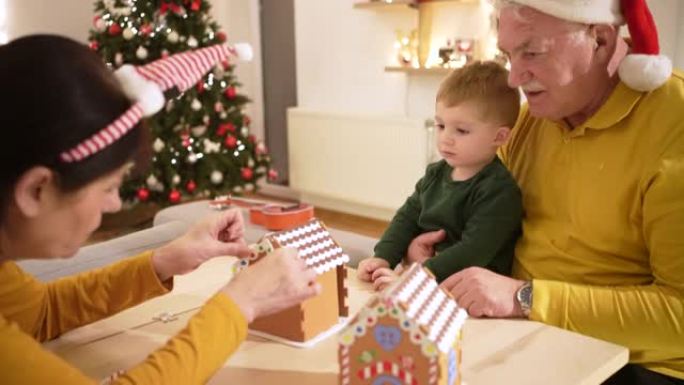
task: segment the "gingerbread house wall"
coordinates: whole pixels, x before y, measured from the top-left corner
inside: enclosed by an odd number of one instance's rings
[[[453,349],[455,357],[450,356],[451,353],[444,354],[440,354],[439,361],[440,373],[444,375],[440,375],[439,385],[460,385],[462,380],[461,375],[461,361],[462,357],[461,344],[461,334],[460,332],[453,345]],[[453,371],[456,373],[451,373]]]
[[[374,326],[367,328],[365,334],[355,340],[348,350],[349,355],[350,385],[367,385],[373,383],[372,379],[364,380],[359,377],[358,373],[365,368],[378,362],[389,361],[398,365],[403,368],[406,361],[412,361],[413,370],[410,371],[419,385],[428,384],[430,363],[429,359],[421,352],[421,346],[413,343],[408,333],[400,328],[396,319],[386,316],[379,318]],[[384,328],[389,328],[400,331],[400,341],[390,350],[385,350],[377,341],[375,335],[375,329],[379,327]],[[371,362],[362,362],[363,357],[368,357],[371,350],[375,351],[375,356]],[[386,340],[385,345],[389,347],[392,346]]]
[[[253,321],[250,325],[250,329],[259,331],[296,341],[303,342],[330,328],[338,322],[339,317],[337,269],[332,269],[318,276],[317,281],[322,285],[322,291],[320,295],[305,301],[301,304],[286,309],[282,311]]]

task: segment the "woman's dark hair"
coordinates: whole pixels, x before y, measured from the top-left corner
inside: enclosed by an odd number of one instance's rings
[[[131,106],[131,101],[127,98],[113,74],[100,58],[86,46],[64,37],[45,35],[35,35],[17,39],[0,48],[0,128],[4,133],[5,155],[0,163],[0,222],[4,219],[15,184],[21,175],[32,167],[43,165],[56,172],[60,190],[67,192],[73,191],[117,169],[136,156],[146,140],[143,130],[137,127],[104,149],[81,161],[72,163],[63,163],[59,158],[60,153],[73,147],[111,123]]]

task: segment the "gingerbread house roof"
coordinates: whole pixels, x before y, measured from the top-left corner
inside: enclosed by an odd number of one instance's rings
[[[336,267],[349,262],[350,258],[342,249],[338,243],[333,239],[325,225],[319,220],[315,218],[304,224],[292,229],[268,234],[264,238],[272,243],[274,248],[283,247],[289,247],[298,249],[301,258],[305,261],[306,265],[314,269],[319,275]]]
[[[402,274],[399,280],[380,295],[389,301],[400,305],[403,309],[407,318],[413,320],[424,329],[427,338],[435,343],[440,351],[445,353],[449,351],[458,333],[462,327],[467,317],[467,312],[457,304],[453,297],[445,290],[440,287],[432,274],[425,267],[415,263],[406,273]]]
[[[355,339],[365,334],[367,328],[375,326],[378,318],[387,315],[396,319],[399,326],[411,336],[411,341],[415,344],[421,346],[422,352],[428,356],[433,356],[439,352],[445,354],[450,351],[467,317],[467,312],[458,305],[450,293],[440,287],[432,274],[420,264],[414,264],[393,284],[378,295],[371,299],[349,324],[340,336],[340,341],[343,346],[350,346]]]

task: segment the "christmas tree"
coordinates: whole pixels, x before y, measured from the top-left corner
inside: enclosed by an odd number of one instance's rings
[[[154,202],[162,204],[173,204],[192,197],[212,197],[217,195],[255,190],[259,179],[267,176],[272,179],[277,177],[276,171],[270,169],[270,157],[264,144],[250,134],[250,120],[243,110],[249,99],[237,91],[240,85],[233,73],[234,63],[225,62],[210,73],[192,89],[177,97],[168,101],[165,108],[146,122],[152,134],[152,163],[146,175],[132,177],[124,183],[120,192],[126,202]],[[114,69],[128,63],[135,65],[144,64],[175,53],[226,42],[226,36],[209,14],[210,6],[206,0],[100,0],[95,3],[96,14],[90,34],[90,46]]]

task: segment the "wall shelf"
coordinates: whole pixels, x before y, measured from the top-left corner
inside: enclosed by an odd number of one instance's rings
[[[417,7],[417,2],[413,0],[393,0],[389,2],[381,0],[375,1],[365,1],[354,3],[353,7],[357,9],[372,9],[381,10],[393,8],[407,8],[405,7],[416,9]]]
[[[423,75],[435,75],[444,76],[448,74],[452,70],[451,68],[435,67],[427,68],[423,68],[395,66],[385,66],[385,72],[398,72],[410,74]]]

